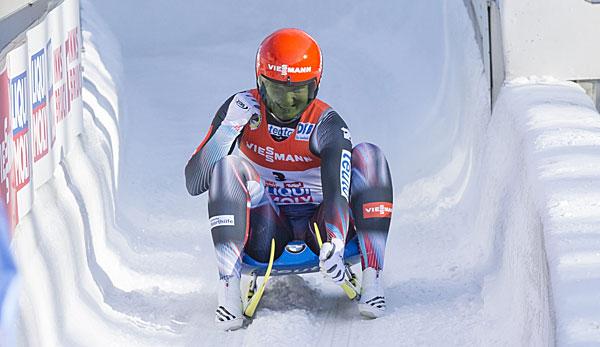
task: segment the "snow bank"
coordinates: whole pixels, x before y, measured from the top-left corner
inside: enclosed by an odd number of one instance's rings
[[[593,103],[581,88],[575,84],[548,79],[535,78],[527,79],[522,78],[513,81],[502,90],[492,118],[510,119],[513,124],[513,130],[521,140],[519,146],[522,153],[527,178],[525,182],[534,194],[535,205],[540,217],[548,264],[556,324],[556,342],[561,345],[587,345],[600,343],[600,250],[600,116],[595,109]]]

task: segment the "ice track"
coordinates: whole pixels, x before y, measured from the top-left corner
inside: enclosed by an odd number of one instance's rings
[[[52,183],[41,189],[32,213],[19,226],[14,244],[25,287],[20,325],[22,345],[124,346],[223,345],[416,345],[547,345],[553,341],[541,223],[522,163],[521,140],[510,116],[492,118],[486,80],[470,20],[462,0],[394,2],[385,5],[309,2],[316,10],[306,17],[287,12],[274,16],[261,16],[259,9],[223,3],[197,4],[177,1],[167,9],[157,0],[147,2],[149,17],[143,17],[133,5],[111,0],[96,4],[83,0],[85,134]],[[219,104],[234,92],[253,87],[253,58],[260,39],[280,26],[298,26],[314,34],[324,50],[326,69],[319,96],[333,105],[348,122],[355,142],[374,141],[388,154],[395,185],[395,208],[386,256],[385,272],[389,315],[374,321],[362,319],[340,289],[325,282],[318,274],[273,279],[254,320],[247,328],[227,334],[214,328],[216,267],[207,220],[206,197],[190,198],[184,189],[183,166],[203,136]],[[259,8],[273,9],[283,6],[276,1],[264,1]]]

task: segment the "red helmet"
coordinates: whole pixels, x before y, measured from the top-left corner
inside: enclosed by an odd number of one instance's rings
[[[320,47],[314,39],[304,31],[297,29],[288,28],[275,31],[264,40],[259,47],[256,59],[256,78],[262,75],[272,80],[287,82],[305,82],[315,78],[316,86],[319,84],[322,73],[322,60]]]

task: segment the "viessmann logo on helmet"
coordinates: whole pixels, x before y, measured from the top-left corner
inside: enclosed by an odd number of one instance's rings
[[[282,76],[285,76],[289,74],[300,73],[307,73],[312,71],[312,67],[311,66],[301,67],[293,67],[286,65],[281,65],[267,64],[268,66],[268,70],[273,71],[280,72]]]

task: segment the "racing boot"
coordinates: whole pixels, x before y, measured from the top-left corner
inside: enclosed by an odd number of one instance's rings
[[[361,290],[361,295],[358,307],[360,314],[369,318],[377,318],[384,315],[386,307],[383,285],[382,271],[370,267],[363,270]]]
[[[223,330],[226,331],[236,330],[242,327],[244,322],[243,309],[243,305],[241,297],[240,282],[240,278],[236,276],[228,276],[219,280],[218,297],[218,306],[216,310],[215,321],[218,327]]]

